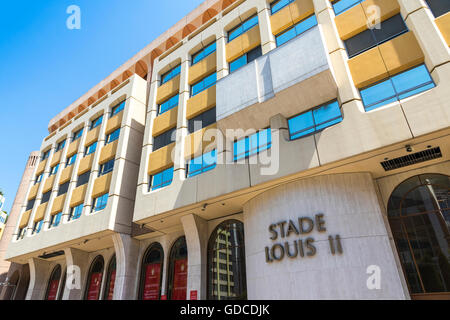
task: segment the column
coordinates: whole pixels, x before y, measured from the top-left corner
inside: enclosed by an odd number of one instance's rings
[[[87,252],[80,250],[72,248],[67,248],[63,251],[65,251],[67,270],[66,282],[65,287],[60,290],[64,290],[63,300],[83,300],[83,289],[89,266],[88,267],[89,255]]]
[[[226,44],[227,42],[225,33],[223,29],[221,31],[217,36],[218,37],[216,41],[217,43],[216,49],[217,55],[217,80],[221,80],[219,79],[226,77],[229,73],[229,68],[228,64],[226,60]]]
[[[276,48],[276,43],[274,35],[272,33],[270,17],[271,15],[270,8],[270,4],[265,1],[264,6],[258,13],[259,26],[260,30],[261,40],[262,54],[264,55],[272,50]]]
[[[45,291],[47,286],[47,279],[50,274],[49,272],[50,268],[50,263],[46,261],[40,259],[34,258],[28,260],[30,271],[30,281],[28,290],[26,300],[44,300]]]

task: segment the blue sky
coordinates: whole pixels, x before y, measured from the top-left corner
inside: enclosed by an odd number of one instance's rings
[[[2,1],[0,15],[0,111],[1,126],[0,187],[4,192],[6,199],[5,210],[10,211],[29,153],[40,148],[43,138],[48,135],[47,127],[49,120],[102,80],[174,24],[199,5],[204,0],[172,0],[168,1],[146,0],[49,0],[31,1],[17,0],[13,1]],[[66,21],[69,16],[65,10],[71,5],[78,5],[81,10],[81,30],[70,30],[66,28]]]

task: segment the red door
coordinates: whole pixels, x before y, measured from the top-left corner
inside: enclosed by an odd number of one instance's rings
[[[50,282],[50,286],[47,300],[52,301],[56,300],[59,283],[59,280],[53,280]]]
[[[112,271],[110,279],[109,288],[107,299],[108,300],[113,300],[114,286],[115,285],[116,271]]]
[[[150,264],[146,266],[145,280],[143,296],[143,300],[159,300],[160,296],[160,280],[161,268],[161,264]]]
[[[172,296],[172,300],[186,300],[187,288],[187,274],[188,268],[187,259],[175,260],[174,267],[173,289]]]
[[[87,300],[98,300],[99,298],[100,291],[102,278],[102,273],[93,273],[91,276],[89,288],[88,293]]]

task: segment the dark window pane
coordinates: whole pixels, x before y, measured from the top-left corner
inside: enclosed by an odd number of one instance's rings
[[[42,195],[41,204],[47,203],[49,201],[52,191],[49,191],[47,192]]]
[[[188,121],[188,129],[189,133],[193,133],[194,132],[202,129],[216,122],[216,109],[215,107],[211,109],[189,120]]]
[[[376,41],[373,35],[371,30],[366,30],[344,41],[347,51],[349,58],[351,58],[356,55],[371,48],[376,46]]]
[[[35,201],[35,199],[31,199],[33,200],[30,200],[27,202],[26,211],[28,211],[32,209],[33,209]]]
[[[408,31],[407,27],[403,20],[402,16],[399,14],[382,22],[381,23],[381,28],[379,29],[376,28],[372,29],[373,32],[378,45],[391,39],[403,33]]]
[[[79,176],[78,177],[77,184],[76,186],[78,187],[82,185],[87,184],[89,181],[90,175],[91,171],[87,172]]]
[[[59,196],[64,194],[67,193],[69,186],[70,182],[67,182],[59,186],[58,195]]]
[[[441,16],[442,15],[443,15],[450,11],[450,1],[448,0],[426,0],[427,3],[431,10],[433,14],[436,18]]]
[[[174,128],[169,130],[158,136],[154,137],[153,147],[153,151],[155,151],[168,145],[176,140],[176,128]]]

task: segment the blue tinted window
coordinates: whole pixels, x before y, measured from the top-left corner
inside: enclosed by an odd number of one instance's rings
[[[230,31],[228,33],[228,42],[232,41],[233,40],[249,30],[255,26],[258,25],[258,16],[254,15]]]
[[[93,120],[91,124],[91,128],[90,128],[91,130],[97,127],[101,124],[103,119],[103,115],[97,118],[98,119]]]
[[[360,91],[361,95],[366,111],[369,111],[388,104],[411,96],[435,87],[435,85],[425,65],[421,65],[396,75]]]
[[[181,70],[181,65],[178,65],[178,66],[172,69],[166,73],[162,75],[161,76],[161,85],[169,81],[174,78],[178,75],[180,74]]]
[[[308,30],[317,25],[317,20],[315,15],[313,15],[301,21],[283,33],[276,36],[276,40],[277,46],[279,46],[285,43],[303,33]]]
[[[208,56],[216,51],[216,43],[214,40],[214,42],[201,50],[192,56],[192,65],[194,65],[202,60]]]
[[[86,146],[86,150],[85,155],[87,156],[95,152],[97,147],[97,142],[94,142],[94,143],[87,147]]]
[[[119,104],[113,107],[111,113],[111,117],[113,117],[119,113],[124,109],[126,101],[124,101]]]
[[[118,129],[108,135],[107,137],[106,144],[108,144],[115,141],[119,138],[120,134],[120,129]]]
[[[69,220],[76,220],[80,218],[82,214],[83,208],[83,204],[81,204],[75,207],[71,208],[71,212],[70,215]]]
[[[300,138],[322,130],[326,128],[336,124],[342,121],[343,119],[341,111],[338,102],[334,101],[335,102],[328,103],[324,105],[307,112],[301,114],[292,118],[288,122],[289,126],[290,138],[292,140]]]
[[[296,0],[280,0],[271,4],[271,14],[274,14],[282,9],[291,3],[295,1]]]
[[[74,136],[73,141],[75,141],[81,137],[83,133],[83,129],[81,129],[77,131],[75,133],[74,131]]]
[[[51,217],[50,226],[51,227],[53,228],[59,226],[59,225],[61,221],[62,216],[62,212],[57,213],[59,214],[54,215]]]
[[[333,6],[335,13],[336,16],[350,9],[363,1],[364,0],[339,0],[335,2],[334,1]]]
[[[105,194],[95,199],[94,200],[93,212],[97,212],[102,210],[106,208],[109,195],[110,194]]]
[[[262,51],[261,46],[258,46],[230,63],[230,73],[257,59],[258,57],[262,56]]]
[[[238,161],[238,160],[246,158],[256,154],[260,152],[271,148],[271,129],[269,128],[258,132],[250,136],[235,142],[233,150],[234,154],[234,161]]]
[[[35,184],[41,182],[43,177],[43,174],[41,174],[38,176],[37,177],[35,181]]]
[[[216,73],[214,73],[208,76],[196,83],[191,86],[191,96],[194,96],[205,90],[214,85],[215,85],[217,78],[217,77]]]
[[[114,167],[114,159],[112,159],[105,163],[100,166],[99,176],[102,176],[109,173],[113,171]]]
[[[65,145],[66,141],[67,140],[63,140],[63,141],[57,144],[56,151],[54,152],[57,152],[63,149]]]
[[[42,161],[48,158],[50,154],[50,150],[47,151],[42,154],[42,160],[40,161]]]
[[[43,220],[41,220],[39,221],[34,223],[33,231],[32,234],[39,234],[42,228],[43,224]]]
[[[56,174],[58,172],[59,168],[59,164],[57,164],[57,165],[51,168],[51,171],[50,176]]]
[[[216,166],[217,161],[216,150],[213,150],[213,151],[206,153],[199,157],[190,160],[188,164],[187,177],[193,177],[200,174],[211,170],[215,168]]]
[[[159,109],[159,115],[164,113],[177,106],[178,106],[179,102],[179,94],[177,94],[177,95],[170,98],[164,102],[160,104]]]
[[[171,184],[173,179],[173,172],[174,168],[172,167],[170,168],[165,170],[152,176],[151,175],[151,179],[150,190],[153,191],[165,187]]]
[[[68,158],[66,166],[69,166],[74,164],[76,160],[77,155],[76,154]]]

